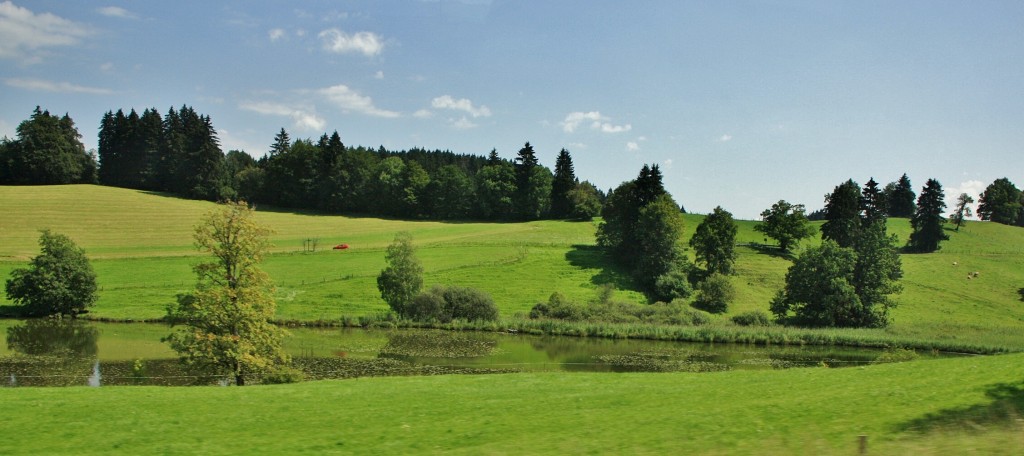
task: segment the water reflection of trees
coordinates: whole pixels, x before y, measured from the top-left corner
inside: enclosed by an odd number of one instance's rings
[[[22,324],[7,328],[7,348],[21,354],[34,356],[45,355],[79,358],[93,358],[97,353],[97,341],[99,333],[97,329],[83,322],[72,319],[61,319],[48,318],[42,319],[27,320]]]

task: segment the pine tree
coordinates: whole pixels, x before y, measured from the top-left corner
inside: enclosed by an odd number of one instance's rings
[[[576,185],[578,181],[574,173],[574,166],[569,152],[563,148],[560,152],[556,160],[554,179],[552,183],[551,196],[551,216],[554,218],[566,218],[570,216],[572,212],[572,207],[569,198],[569,193]]]
[[[821,236],[823,240],[830,239],[834,241],[841,247],[852,247],[861,225],[861,189],[857,183],[851,179],[835,187],[832,193],[826,196],[825,217],[826,221],[821,227]]]
[[[936,179],[929,179],[918,198],[916,210],[911,220],[913,230],[910,236],[908,246],[910,250],[923,253],[933,252],[939,249],[940,242],[949,238],[943,231],[943,225],[946,221],[943,216],[946,205],[944,201],[944,195],[941,184]]]
[[[879,185],[872,177],[863,188],[861,197],[862,223],[864,227],[870,226],[880,221],[884,222],[887,216],[888,211],[888,207],[885,195]]]
[[[959,228],[964,224],[966,217],[972,216],[972,211],[970,205],[974,203],[974,199],[966,193],[962,193],[958,198],[956,207],[950,217],[951,221],[955,224],[955,230],[959,233]]]

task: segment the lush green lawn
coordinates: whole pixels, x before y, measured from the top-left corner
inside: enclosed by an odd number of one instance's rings
[[[1014,411],[1024,405],[1024,355],[1000,355],[838,369],[812,368],[762,372],[731,372],[694,374],[535,374],[378,378],[239,388],[193,387],[38,388],[0,389],[0,401],[5,405],[0,454],[93,454],[299,453],[403,454],[416,453],[510,454],[619,453],[642,454],[856,454],[858,435],[868,435],[870,454],[1020,454],[1024,449],[1024,429]]]

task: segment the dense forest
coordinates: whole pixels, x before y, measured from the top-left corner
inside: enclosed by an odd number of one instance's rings
[[[222,152],[212,120],[184,105],[161,115],[156,109],[107,112],[100,122],[97,155],[87,154],[69,117],[57,118],[39,110],[19,126],[16,140],[5,139],[0,150],[0,184],[50,184],[89,183],[171,193],[190,198],[216,201],[237,199],[289,208],[427,219],[531,220],[545,218],[588,219],[599,214],[604,194],[590,183],[576,178],[570,153],[561,149],[553,172],[540,164],[532,146],[527,142],[512,161],[499,157],[493,149],[488,156],[457,154],[449,151],[416,149],[397,151],[345,146],[336,130],[317,139],[292,139],[283,128],[276,135],[267,153],[257,160],[243,151]]]
[[[344,145],[337,131],[312,139],[292,139],[283,128],[275,135],[267,153],[257,160],[244,151],[222,151],[211,119],[186,105],[162,115],[155,109],[107,112],[100,121],[97,152],[86,152],[74,121],[66,114],[60,118],[38,107],[17,129],[17,138],[0,140],[0,185],[36,185],[88,183],[171,193],[189,198],[217,201],[238,199],[289,208],[400,217],[452,220],[465,219],[489,220],[586,219],[601,214],[607,196],[590,182],[577,179],[569,151],[561,149],[553,171],[539,164],[535,149],[527,142],[512,161],[500,157],[494,149],[486,156],[416,148],[398,151]],[[977,214],[981,219],[1024,227],[1024,193],[1005,177],[992,182],[980,196]],[[906,174],[880,189],[886,216],[913,218],[916,198]],[[807,214],[810,220],[827,220],[825,209]],[[962,220],[968,205],[962,203],[951,217]],[[968,195],[961,195],[961,202],[974,203]],[[868,182],[873,192],[877,183]]]

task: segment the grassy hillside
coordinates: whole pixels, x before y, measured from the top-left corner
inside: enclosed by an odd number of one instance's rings
[[[279,315],[286,319],[315,320],[376,313],[387,309],[376,289],[375,277],[384,266],[384,250],[397,231],[411,231],[426,270],[425,283],[473,286],[491,293],[506,318],[524,312],[556,290],[578,301],[592,300],[600,284],[614,284],[618,298],[644,302],[627,274],[593,246],[595,224],[577,222],[479,223],[419,222],[300,213],[260,208],[257,218],[274,229],[274,252],[264,266],[278,286]],[[159,318],[175,295],[190,289],[195,279],[189,267],[198,259],[191,243],[192,226],[213,204],[136,191],[96,186],[57,186],[49,187],[0,187],[0,277],[37,252],[38,229],[48,228],[71,236],[93,258],[103,292],[92,315],[113,318]],[[971,221],[945,243],[937,254],[902,255],[905,277],[891,327],[878,333],[909,337],[966,340],[1024,350],[1024,306],[1020,291],[1024,286],[1024,229]],[[790,261],[769,249],[755,246],[766,242],[751,221],[739,221],[737,275],[731,277],[739,293],[728,314],[767,309],[769,300],[781,286]],[[911,232],[907,219],[889,221],[889,229],[904,242]],[[303,253],[304,239],[320,238],[320,249],[315,253]],[[686,215],[686,242],[702,216]],[[348,251],[330,251],[329,247],[344,242],[352,245]],[[978,278],[966,279],[969,272],[978,272]],[[819,243],[816,239],[805,242],[805,247]]]
[[[841,369],[813,368],[755,372],[743,371],[696,374],[593,374],[573,373],[377,378],[238,388],[196,387],[0,388],[5,413],[0,454],[238,454],[267,453],[406,454],[418,453],[513,454],[857,454],[858,436],[867,435],[869,454],[1020,454],[1024,449],[1023,429],[1016,411],[1024,407],[1023,354],[950,359]]]

